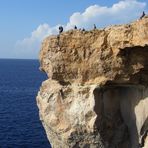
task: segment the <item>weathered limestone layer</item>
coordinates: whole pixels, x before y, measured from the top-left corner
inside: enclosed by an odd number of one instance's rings
[[[117,146],[120,148],[137,148],[139,144],[144,145],[146,142],[146,136],[148,128],[147,122],[148,114],[148,31],[148,16],[145,17],[130,24],[124,25],[113,26],[100,30],[83,31],[77,30],[71,30],[63,33],[58,36],[52,36],[48,37],[43,41],[42,48],[40,52],[40,69],[46,72],[49,79],[43,82],[37,97],[37,102],[39,109],[40,118],[46,131],[49,140],[53,148],[99,148],[113,148]]]

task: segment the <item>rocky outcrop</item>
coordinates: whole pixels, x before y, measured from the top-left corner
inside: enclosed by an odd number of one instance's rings
[[[72,30],[62,33],[58,36],[52,36],[48,37],[43,41],[42,48],[40,52],[40,69],[48,74],[48,80],[43,82],[37,97],[37,102],[39,109],[40,118],[46,131],[49,140],[53,148],[99,148],[113,148],[117,147],[122,148],[137,148],[139,144],[144,145],[147,138],[142,136],[147,134],[147,124],[145,124],[148,117],[148,52],[148,16],[145,17],[130,24],[124,25],[113,26],[100,30],[97,29],[89,31]]]

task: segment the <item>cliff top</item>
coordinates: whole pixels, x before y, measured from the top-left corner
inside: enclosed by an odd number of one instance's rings
[[[114,83],[131,83],[140,84],[148,81],[145,75],[147,75],[147,68],[148,46],[148,16],[145,17],[130,24],[120,25],[116,25],[105,28],[100,30],[98,29],[88,31],[72,30],[67,31],[62,33],[58,36],[50,36],[45,39],[42,44],[42,48],[40,52],[41,69],[46,72],[49,78],[57,80],[63,83],[87,83],[91,84],[102,83],[108,81],[114,81]]]

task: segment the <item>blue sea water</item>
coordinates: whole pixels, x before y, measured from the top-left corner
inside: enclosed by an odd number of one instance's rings
[[[46,75],[39,71],[39,62],[36,60],[11,60],[1,59],[0,62],[0,148],[51,148],[48,141],[44,130],[39,120],[38,109],[36,103],[36,96],[42,81],[46,79]]]

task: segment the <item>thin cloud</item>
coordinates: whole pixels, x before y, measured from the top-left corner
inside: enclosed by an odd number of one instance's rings
[[[58,26],[50,27],[48,24],[44,23],[46,24],[39,25],[36,30],[35,30],[32,32],[30,37],[26,38],[25,38],[22,40],[17,41],[15,47],[15,51],[14,51],[16,56],[22,56],[26,58],[37,58],[38,56],[38,54],[42,40],[49,35],[56,34],[57,32],[57,30]]]
[[[142,11],[146,9],[146,2],[142,2],[135,0],[127,0],[123,1],[119,1],[118,3],[114,4],[110,7],[97,5],[93,5],[89,7],[83,12],[81,13],[79,12],[73,13],[69,19],[69,22],[65,25],[63,25],[65,30],[67,30],[72,29],[76,24],[78,28],[82,28],[91,29],[94,23],[95,25],[96,23],[97,27],[105,27],[109,25],[127,23],[136,19],[141,15]],[[44,38],[50,35],[59,33],[58,32],[58,25],[51,27],[47,24],[43,24],[39,25],[39,27],[31,33],[31,36],[17,42],[16,45],[16,53],[25,55],[27,57],[37,58],[41,43]]]

